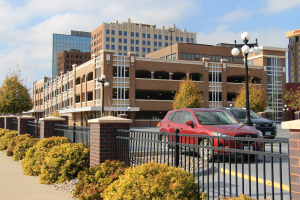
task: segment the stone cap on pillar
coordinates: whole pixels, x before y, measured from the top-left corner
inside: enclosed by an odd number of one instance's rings
[[[281,128],[284,129],[300,129],[300,119],[296,120],[294,120],[283,122],[281,124]]]
[[[35,119],[35,117],[31,116],[27,116],[29,115],[25,116],[27,115],[18,117],[16,118],[20,119]]]
[[[63,121],[66,119],[58,117],[48,116],[50,117],[42,118],[41,117],[40,121]]]
[[[89,124],[94,123],[132,123],[132,120],[131,119],[127,119],[118,117],[110,116],[105,116],[107,117],[103,117],[89,120],[88,121]]]
[[[17,118],[19,116],[14,115],[11,115],[7,116],[3,116],[6,118]]]

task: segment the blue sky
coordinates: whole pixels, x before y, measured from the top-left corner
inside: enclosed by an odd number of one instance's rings
[[[0,0],[0,85],[10,68],[15,70],[18,65],[23,78],[27,78],[26,86],[32,87],[32,82],[41,80],[43,76],[51,76],[52,56],[52,33],[70,34],[71,30],[86,31],[92,31],[104,22],[127,21],[129,17],[133,23],[155,24],[160,29],[163,25],[167,28],[174,24],[181,29],[197,32],[197,43],[206,44],[231,43],[235,40],[241,43],[240,34],[246,31],[251,34],[250,42],[254,42],[257,37],[259,46],[288,47],[288,40],[285,36],[286,32],[300,28],[298,13],[300,6],[300,0],[254,0],[250,1],[238,0],[215,0],[211,1],[205,0],[111,0],[32,0]]]

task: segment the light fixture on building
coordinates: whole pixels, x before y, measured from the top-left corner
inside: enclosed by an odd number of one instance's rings
[[[97,83],[95,84],[99,86],[102,82],[102,115],[103,117],[104,109],[104,86],[109,86],[109,84],[108,80],[107,80],[105,75],[103,75],[105,74],[101,75],[101,78],[97,78]]]
[[[248,46],[248,42],[250,38],[250,34],[247,32],[243,32],[245,33],[242,33],[241,37],[244,43],[244,44],[241,49],[242,52],[244,56],[245,72],[245,79],[246,97],[246,119],[245,124],[251,126],[253,126],[250,116],[249,94],[248,77],[248,53],[249,55],[251,51],[252,52],[257,55],[258,54],[259,54],[261,50],[260,49],[258,46],[257,40],[256,38],[256,43],[251,45],[249,44]],[[231,52],[233,56],[235,56],[239,55],[240,52],[236,44],[236,39],[235,41],[235,48],[233,48]],[[250,47],[253,47],[252,51],[251,49],[250,51]]]

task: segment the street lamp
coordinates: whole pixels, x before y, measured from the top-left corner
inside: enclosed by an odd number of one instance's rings
[[[109,84],[108,80],[107,80],[105,75],[103,75],[105,74],[101,75],[101,79],[100,80],[98,77],[97,82],[96,84],[99,86],[102,82],[102,115],[103,117],[104,109],[104,86],[109,86]]]
[[[253,126],[253,124],[250,117],[249,101],[249,97],[248,78],[248,59],[247,61],[248,55],[251,51],[250,52],[250,47],[255,47],[251,50],[255,54],[259,54],[261,50],[260,49],[258,46],[256,38],[256,43],[251,45],[249,44],[248,46],[248,42],[250,38],[250,34],[247,32],[243,32],[245,33],[242,33],[241,37],[244,43],[244,44],[241,49],[242,52],[244,56],[245,69],[246,93],[246,119],[245,124],[251,126]],[[235,56],[239,55],[240,52],[238,48],[237,49],[236,39],[235,42],[235,48],[233,48],[231,52],[233,56]]]
[[[284,105],[283,110],[285,113],[285,117],[287,122],[288,120],[287,111],[289,111],[289,109],[287,105]]]

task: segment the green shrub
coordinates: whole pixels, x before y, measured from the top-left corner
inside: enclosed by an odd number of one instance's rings
[[[53,147],[46,157],[41,168],[41,173],[39,176],[40,183],[48,184],[57,183],[68,181],[76,177],[77,177],[78,172],[82,171],[89,166],[89,150],[81,144],[73,144],[69,143],[67,144],[63,144],[59,146]]]
[[[45,158],[50,150],[55,146],[60,145],[65,143],[69,143],[69,142],[68,138],[62,137],[52,137],[48,138],[45,138],[41,140],[35,145],[27,150],[25,157],[22,162],[23,173],[27,175],[29,175],[38,176],[41,172],[41,167]]]
[[[8,145],[12,138],[16,137],[18,133],[17,131],[13,130],[6,130],[5,133],[5,135],[0,138],[0,151],[6,150]]]
[[[105,199],[152,199],[150,200],[159,199],[197,199],[198,186],[195,181],[195,177],[191,173],[184,170],[180,168],[170,167],[165,164],[159,164],[151,162],[132,168],[134,167],[128,168],[125,172],[125,174],[120,176],[118,180],[115,181],[103,192],[102,197]]]
[[[113,182],[118,179],[120,175],[124,174],[124,172],[127,167],[127,166],[123,161],[122,163],[115,161],[106,161],[99,166],[92,167],[83,171],[79,172],[78,177],[79,181],[73,193],[73,196],[77,198],[82,200],[86,200],[103,199],[101,196],[102,192]]]
[[[17,144],[27,139],[33,137],[28,134],[23,134],[25,135],[19,135],[13,138],[12,138],[7,147],[6,151],[6,155],[9,156],[13,156],[14,149]]]
[[[38,143],[41,140],[38,138],[34,138],[30,137],[32,138],[27,138],[27,139],[17,144],[14,149],[13,153],[13,157],[14,161],[22,160],[25,156],[27,150],[31,147]]]

